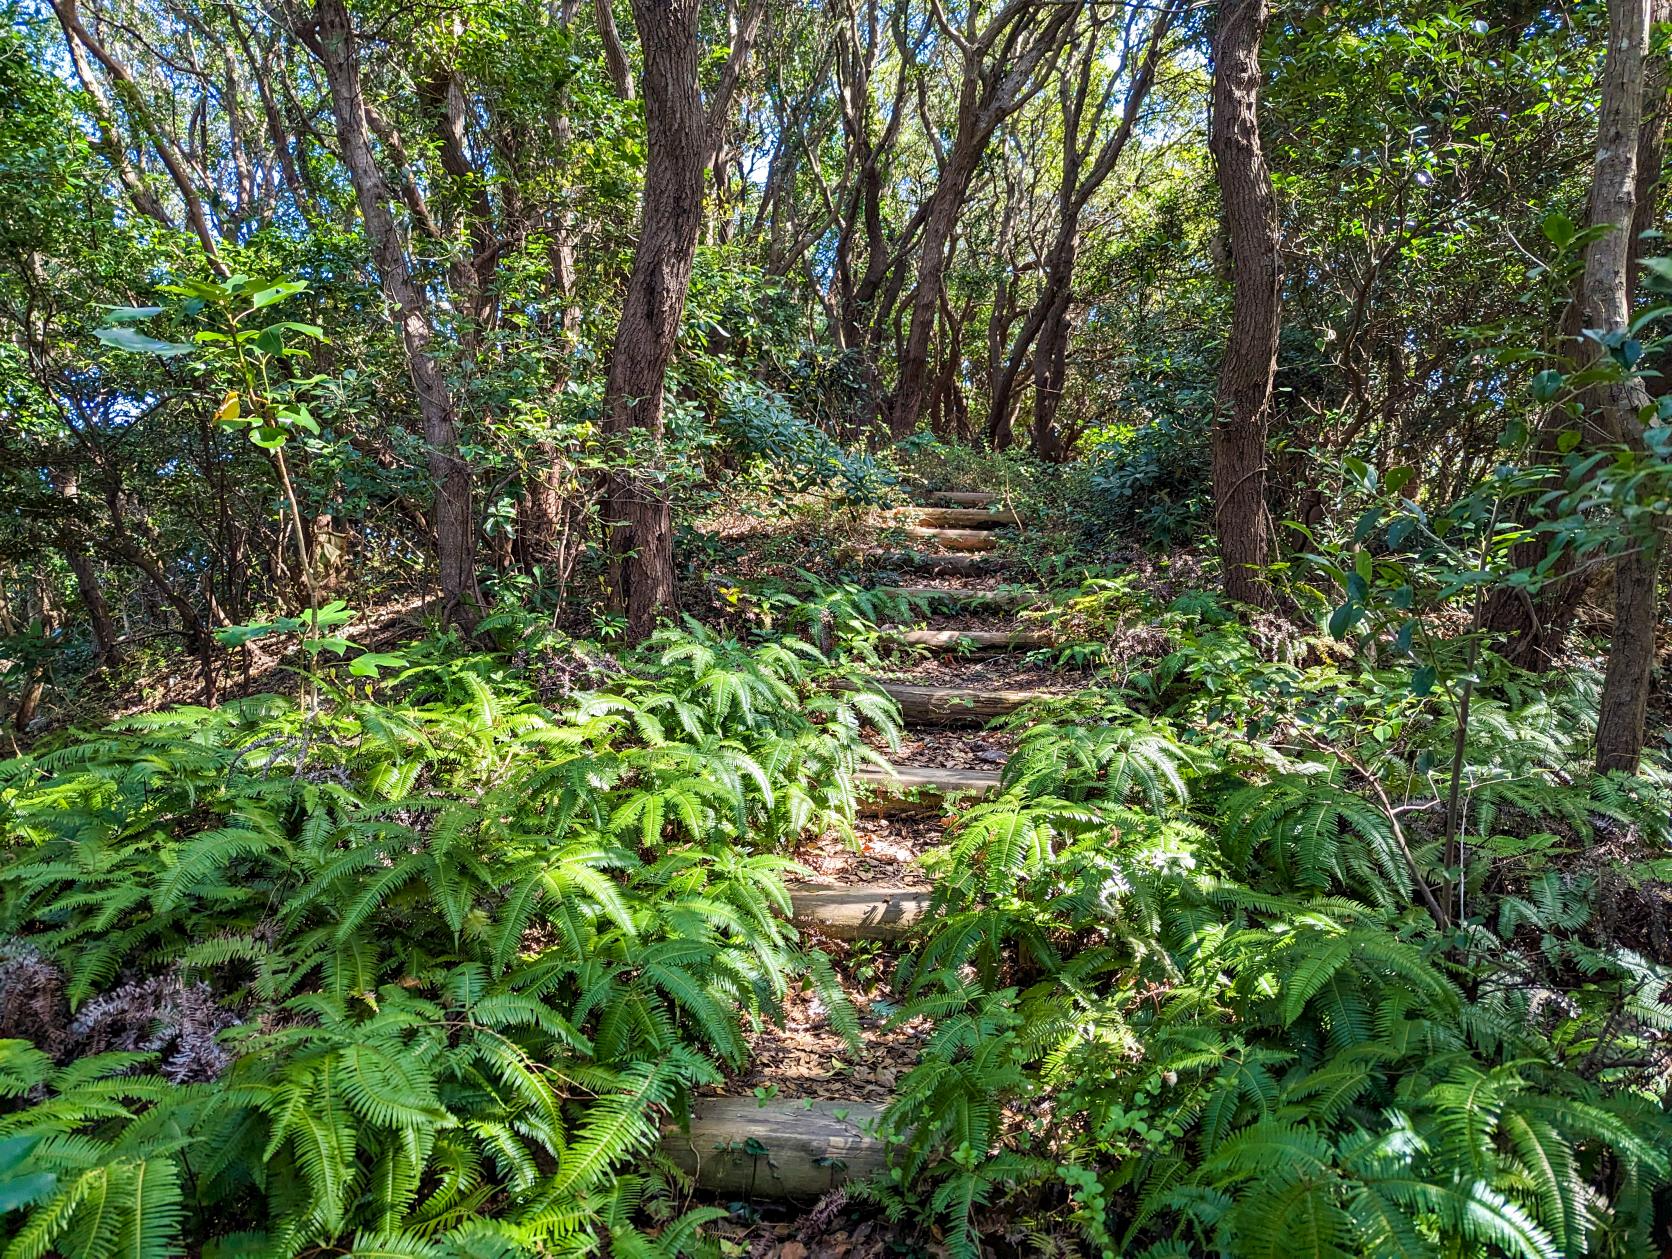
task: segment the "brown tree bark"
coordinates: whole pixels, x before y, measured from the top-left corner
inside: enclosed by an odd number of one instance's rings
[[[1585,329],[1608,334],[1623,331],[1630,323],[1632,228],[1636,220],[1639,142],[1643,119],[1644,74],[1649,44],[1651,0],[1609,0],[1609,44],[1604,67],[1589,227],[1606,229],[1586,247],[1582,292],[1582,312]],[[1652,521],[1635,528],[1614,568],[1614,626],[1598,713],[1597,770],[1636,772],[1643,744],[1645,715],[1653,662],[1659,535],[1664,522]],[[1609,383],[1596,390],[1596,425],[1609,441],[1642,447],[1643,431],[1639,415],[1650,400],[1640,379],[1630,378]]]
[[[79,529],[79,487],[76,475],[71,470],[60,478],[58,492],[67,505],[67,517],[58,533],[58,546],[74,576],[93,637],[96,662],[102,667],[120,663],[121,654],[113,618],[92,557]]]
[[[1282,302],[1276,201],[1259,131],[1260,46],[1268,16],[1265,0],[1221,0],[1214,18],[1212,111],[1210,141],[1222,198],[1234,288],[1232,322],[1219,378],[1217,405],[1211,440],[1215,532],[1220,542],[1226,594],[1234,600],[1267,607],[1272,597],[1261,570],[1271,559],[1274,541],[1265,495],[1268,420],[1277,358]]]
[[[472,469],[458,454],[455,409],[450,386],[432,349],[434,332],[425,295],[413,277],[388,204],[387,190],[371,147],[354,33],[344,0],[318,0],[315,51],[322,63],[330,89],[342,156],[352,183],[384,294],[393,303],[423,423],[429,470],[435,485],[434,524],[444,618],[469,630],[481,616],[481,604],[475,572],[475,522],[472,504]]]
[[[607,534],[613,599],[627,614],[629,635],[641,639],[653,631],[658,615],[673,608],[675,591],[664,432],[664,384],[683,313],[702,222],[702,179],[708,151],[707,130],[698,77],[698,0],[634,0],[633,9],[643,55],[643,89],[648,147],[641,228],[610,363],[604,405],[604,429],[614,465],[607,476],[603,517]]]
[[[624,102],[636,99],[635,86],[630,64],[621,40],[614,13],[613,0],[594,0],[595,23],[603,48],[607,70],[619,96]]]

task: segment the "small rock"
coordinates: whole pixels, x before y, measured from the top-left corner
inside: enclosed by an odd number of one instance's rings
[[[1002,751],[990,750],[982,750],[977,753],[977,758],[987,763],[1002,764],[1008,760],[1008,754]]]

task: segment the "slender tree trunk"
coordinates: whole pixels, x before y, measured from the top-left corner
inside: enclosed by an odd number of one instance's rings
[[[1091,147],[1108,100],[1092,101],[1089,120],[1087,113],[1099,60],[1095,41],[1088,41],[1075,74],[1063,73],[1060,91],[1062,118],[1062,176],[1058,191],[1057,233],[1045,261],[1045,282],[994,377],[988,431],[996,449],[1009,445],[1014,392],[1031,348],[1039,341],[1035,357],[1036,387],[1034,441],[1036,451],[1065,453],[1067,445],[1051,432],[1060,402],[1069,332],[1066,319],[1072,297],[1073,276],[1079,253],[1080,219],[1087,205],[1112,173],[1137,124],[1138,115],[1151,90],[1167,36],[1181,7],[1177,0],[1167,0],[1155,12],[1143,37],[1143,55],[1129,76],[1125,71],[1138,51],[1129,29],[1117,79],[1128,79],[1119,123],[1097,150]]]
[[[1056,422],[1065,383],[1072,279],[1077,243],[1072,235],[1066,239],[1066,257],[1052,259],[1061,272],[1053,274],[1050,284],[1052,291],[1042,324],[1034,357],[1035,388],[1032,445],[1035,454],[1050,462],[1060,462],[1068,456],[1068,446]]]
[[[613,0],[595,0],[594,6],[596,27],[603,46],[607,70],[619,97],[624,101],[635,100],[635,86],[629,61],[621,39],[615,18]]]
[[[949,244],[981,151],[985,149],[985,136],[977,147],[974,143],[960,144],[935,191],[926,221],[909,326],[900,366],[899,381],[891,416],[891,431],[896,438],[905,437],[915,428],[930,389],[930,344],[938,315]]]
[[[666,486],[668,469],[664,445],[664,386],[684,308],[702,221],[702,179],[708,149],[705,120],[698,78],[698,0],[634,0],[633,10],[643,52],[643,82],[648,148],[642,223],[607,378],[604,428],[615,465],[607,476],[604,516],[610,554],[613,598],[627,614],[630,636],[641,639],[653,630],[658,615],[672,608],[675,597],[671,515]]]
[[[180,152],[155,119],[131,73],[87,29],[80,18],[76,0],[53,0],[53,8],[65,32],[70,51],[84,85],[94,81],[79,55],[78,43],[106,69],[117,92],[132,116],[147,133],[154,150],[174,184],[211,269],[222,277],[231,274],[219,255],[216,240],[205,207]],[[155,218],[146,194],[126,178],[122,178],[137,208]],[[123,177],[126,165],[124,158],[115,158],[118,176]],[[100,94],[89,88],[96,101]]]
[[[1636,219],[1639,139],[1643,120],[1644,69],[1648,53],[1651,0],[1609,0],[1609,45],[1605,61],[1589,227],[1606,229],[1586,247],[1582,297],[1584,327],[1604,333],[1623,331],[1630,322],[1632,227]],[[1652,668],[1657,601],[1655,597],[1661,520],[1638,524],[1614,568],[1614,627],[1597,721],[1597,769],[1636,772],[1643,744],[1645,715]],[[1649,400],[1642,382],[1634,378],[1607,384],[1596,390],[1597,425],[1610,441],[1642,447],[1643,431],[1639,415]]]
[[[1217,409],[1211,437],[1215,524],[1223,560],[1225,593],[1236,600],[1266,607],[1272,597],[1260,570],[1271,560],[1274,542],[1265,497],[1268,416],[1273,390],[1281,316],[1281,283],[1276,202],[1259,132],[1260,45],[1268,16],[1265,0],[1222,0],[1216,13],[1213,40],[1214,70],[1210,140],[1223,202],[1234,285],[1232,323],[1219,378]]]
[[[896,439],[910,433],[917,424],[930,389],[930,344],[939,310],[949,244],[978,166],[997,127],[1032,98],[1052,73],[1065,44],[1070,43],[1083,7],[1077,0],[1048,4],[1017,0],[1002,8],[983,31],[957,35],[937,6],[936,12],[950,43],[957,47],[964,63],[953,142],[944,155],[936,187],[927,202],[916,284],[890,417],[890,428]]]
[[[93,561],[87,551],[72,536],[66,536],[61,546],[66,560],[72,570],[93,636],[96,660],[101,667],[118,664],[121,658],[114,621]]]
[[[475,522],[472,504],[472,470],[458,454],[455,409],[450,387],[431,348],[434,336],[426,298],[412,275],[387,199],[387,190],[371,148],[354,35],[344,0],[318,0],[318,52],[329,84],[343,160],[349,173],[385,296],[394,306],[424,427],[429,471],[435,485],[434,521],[443,612],[448,620],[472,629],[482,611],[475,570]]]

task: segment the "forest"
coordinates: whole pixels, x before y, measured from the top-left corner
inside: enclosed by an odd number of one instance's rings
[[[682,1259],[1649,1259],[1672,1254],[1672,251],[1672,0],[0,0],[0,886],[0,1259]]]

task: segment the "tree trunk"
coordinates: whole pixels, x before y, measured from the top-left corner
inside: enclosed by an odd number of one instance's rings
[[[481,604],[475,573],[475,522],[472,504],[472,469],[458,454],[455,409],[450,387],[431,349],[434,334],[424,293],[412,276],[387,199],[387,191],[372,151],[352,25],[344,0],[318,0],[318,53],[329,84],[343,162],[348,170],[385,296],[395,306],[409,370],[423,421],[429,471],[436,486],[434,516],[440,586],[445,618],[468,629],[480,618]]]
[[[1214,70],[1210,140],[1222,197],[1234,284],[1232,324],[1220,372],[1216,415],[1211,436],[1215,525],[1223,560],[1225,593],[1234,600],[1266,607],[1272,598],[1261,571],[1272,557],[1273,537],[1265,498],[1267,425],[1274,380],[1281,315],[1281,277],[1275,197],[1259,133],[1260,45],[1268,15],[1265,0],[1223,0],[1216,13],[1213,40]]]
[[[684,309],[702,220],[702,181],[707,149],[706,127],[698,78],[698,0],[634,0],[633,10],[643,52],[643,89],[648,146],[642,225],[611,358],[605,396],[605,433],[615,465],[608,475],[603,519],[608,533],[613,598],[627,612],[629,635],[641,639],[653,630],[658,615],[674,606],[674,583],[671,515],[667,493],[664,442],[664,384]]]
[[[899,383],[891,416],[891,432],[897,438],[907,436],[917,425],[930,386],[929,347],[938,314],[949,245],[981,150],[985,148],[985,137],[978,150],[973,144],[960,146],[961,151],[954,153],[953,165],[943,172],[927,217],[908,332],[900,367]]]
[[[1624,331],[1630,321],[1632,230],[1637,206],[1638,154],[1643,115],[1644,70],[1648,52],[1651,0],[1609,0],[1609,45],[1604,70],[1589,227],[1606,229],[1586,247],[1582,294],[1583,327],[1603,333]],[[1638,525],[1615,565],[1614,629],[1598,713],[1597,769],[1636,772],[1641,752],[1653,657],[1660,520]],[[1601,386],[1596,392],[1597,426],[1608,440],[1642,448],[1643,432],[1639,416],[1649,400],[1642,382],[1634,377]]]
[[[96,661],[102,668],[120,663],[121,655],[114,622],[92,558],[83,546],[67,533],[60,546],[76,580],[78,592],[87,615],[93,638]]]
[[[1001,9],[984,31],[960,36],[946,22],[945,15],[936,10],[945,34],[964,60],[954,141],[944,155],[936,187],[928,200],[916,284],[890,417],[890,429],[896,439],[908,435],[917,425],[931,385],[929,350],[942,292],[948,247],[975,174],[997,126],[1027,103],[1043,85],[1078,23],[1081,7],[1076,0],[1050,5],[1020,0]]]
[[[624,101],[632,101],[635,97],[635,86],[628,57],[622,44],[614,14],[613,0],[595,0],[594,10],[597,30],[603,46],[607,70],[618,95]]]

